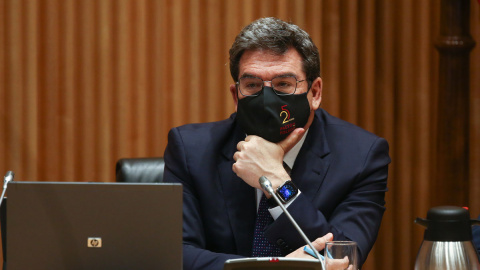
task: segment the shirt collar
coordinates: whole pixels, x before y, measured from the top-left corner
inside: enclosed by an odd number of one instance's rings
[[[283,161],[291,168],[293,168],[294,163],[296,159],[308,133],[308,129],[307,129],[304,134],[303,136],[297,144],[285,154]]]

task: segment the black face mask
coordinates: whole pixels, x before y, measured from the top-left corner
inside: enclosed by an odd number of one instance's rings
[[[236,117],[244,131],[248,135],[256,135],[275,143],[285,139],[291,132],[297,128],[303,127],[307,124],[310,113],[310,107],[307,97],[308,91],[302,94],[281,96],[276,95],[271,87],[264,87],[258,96],[247,96],[238,100],[237,113]]]

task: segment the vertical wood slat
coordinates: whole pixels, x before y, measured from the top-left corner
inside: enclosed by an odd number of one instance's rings
[[[5,115],[8,114],[5,127],[7,131],[5,138],[9,143],[6,149],[6,159],[9,165],[13,169],[18,169],[22,167],[21,163],[23,158],[21,155],[22,139],[21,135],[22,133],[21,126],[14,123],[22,121],[23,110],[15,109],[22,107],[22,96],[24,89],[22,85],[23,77],[22,66],[23,62],[22,55],[22,20],[22,6],[20,2],[10,2],[5,4],[5,20],[6,26],[5,31],[8,38],[5,40],[6,48],[5,59],[6,63],[5,72],[5,85],[7,89],[10,88],[16,89],[16,91],[5,91]]]
[[[324,83],[323,106],[332,114],[353,122],[388,139],[392,158],[385,216],[377,242],[365,266],[369,269],[411,269],[423,230],[412,223],[414,218],[425,213],[432,195],[428,189],[436,183],[431,174],[435,169],[431,161],[435,151],[435,96],[437,57],[431,43],[440,22],[435,19],[437,6],[435,1],[362,1],[358,2],[329,0],[275,1],[168,0],[116,1],[5,0],[0,2],[0,126],[5,132],[0,133],[0,170],[14,169],[19,180],[114,181],[114,162],[120,157],[161,156],[167,141],[167,132],[173,126],[193,122],[203,122],[224,119],[234,110],[228,88],[232,82],[228,69],[228,50],[235,36],[242,27],[258,17],[275,16],[298,24],[309,32],[320,50]],[[475,166],[480,159],[480,144],[474,139],[480,137],[479,100],[480,78],[472,75],[470,101],[471,168],[469,188],[472,215],[480,214],[480,199],[474,196],[480,189],[480,170]],[[472,0],[472,36],[480,40],[479,4]],[[479,74],[480,52],[473,50],[470,74]]]
[[[183,54],[184,52],[183,48],[186,43],[184,40],[184,26],[185,20],[182,15],[182,11],[187,8],[185,5],[185,1],[172,1],[172,53],[173,58],[170,64],[173,70],[173,75],[164,79],[169,80],[171,77],[171,86],[170,90],[173,96],[172,101],[173,105],[171,113],[173,114],[174,125],[179,125],[187,120],[184,118],[185,106],[185,98],[188,98],[188,95],[185,95],[180,91],[174,89],[183,89],[184,86],[188,77],[183,75],[188,74],[188,66],[185,65]]]
[[[98,169],[97,164],[96,140],[97,122],[100,116],[97,116],[96,108],[97,110],[96,102],[98,98],[96,95],[97,89],[96,79],[97,69],[97,60],[95,52],[95,38],[97,27],[95,27],[96,19],[96,12],[94,0],[88,0],[83,2],[80,8],[80,16],[81,24],[80,33],[82,41],[82,47],[80,48],[81,64],[80,68],[82,72],[80,78],[82,86],[80,90],[82,94],[79,96],[81,107],[79,108],[81,127],[90,126],[94,128],[80,129],[80,133],[82,138],[80,142],[82,154],[82,169],[81,173],[83,177],[84,181],[95,181],[95,177]]]
[[[469,188],[470,192],[470,197],[469,206],[479,206],[480,204],[480,184],[480,169],[478,165],[480,162],[480,139],[480,118],[480,76],[475,74],[480,74],[480,54],[480,37],[480,5],[478,5],[472,0],[471,7],[470,24],[471,28],[471,32],[477,44],[471,54],[470,71],[470,89],[471,101],[470,106],[471,110],[470,115],[471,116],[470,123],[470,180]],[[477,218],[480,213],[477,208],[476,216]]]
[[[160,129],[155,129],[158,133],[160,141],[156,141],[155,145],[160,148],[156,149],[158,157],[159,156],[163,155],[162,148],[166,145],[167,135],[167,127],[171,126],[170,114],[172,105],[169,101],[169,95],[172,91],[167,91],[170,81],[167,72],[169,69],[167,60],[171,52],[169,45],[169,42],[164,42],[169,33],[167,31],[170,27],[165,27],[168,23],[168,15],[170,12],[165,2],[155,1],[155,9],[157,13],[155,17],[155,26],[153,35],[155,36],[155,43],[158,47],[157,53],[155,58],[157,74],[154,75],[155,80],[154,95],[157,98],[158,102],[154,112],[157,114],[157,121],[154,126],[156,127],[160,127]]]
[[[337,70],[339,77],[343,74],[349,74],[344,79],[340,80],[339,90],[340,94],[340,98],[338,101],[338,106],[342,108],[338,116],[347,121],[358,124],[358,111],[359,105],[362,106],[359,102],[362,92],[357,91],[356,87],[363,72],[359,68],[358,62],[362,57],[360,53],[364,53],[359,48],[358,29],[361,27],[359,22],[358,1],[341,1],[340,10],[341,14],[339,34],[340,38],[340,46],[339,69]]]
[[[323,25],[321,17],[317,14],[323,10],[323,2],[321,1],[311,0],[306,3],[305,17],[306,15],[306,22],[304,28],[308,33],[317,33],[314,35],[310,35],[313,41],[317,47],[320,53],[322,50],[322,41],[321,37],[323,37],[322,32],[322,25]],[[321,62],[323,61],[323,58],[320,58]],[[321,52],[320,55],[322,57]]]
[[[322,63],[321,68],[323,70],[321,74],[323,83],[322,106],[328,110],[331,114],[339,116],[340,114],[340,108],[339,103],[341,96],[341,91],[340,87],[342,79],[339,73],[340,68],[338,63],[340,55],[339,46],[340,48],[340,34],[339,1],[333,0],[325,0],[322,6],[321,14],[323,19],[322,27],[323,37],[321,37],[322,43],[324,44],[320,53]]]
[[[224,106],[223,111],[224,115],[228,115],[235,110],[233,102],[233,97],[229,90],[230,85],[234,84],[234,81],[231,76],[230,71],[229,58],[229,54],[228,50],[232,44],[235,37],[241,30],[241,25],[240,21],[242,17],[237,14],[240,7],[240,1],[226,1],[225,6],[225,24],[226,22],[225,34],[223,42],[223,48],[225,48],[225,57],[223,60],[223,72],[225,80],[223,88],[229,92],[225,94],[225,96],[223,100],[224,104],[232,104],[229,106]],[[272,3],[267,1],[263,2],[261,3],[267,3],[272,9]]]
[[[36,78],[38,71],[37,65],[38,53],[36,49],[38,45],[37,24],[38,17],[37,14],[38,8],[36,2],[26,2],[24,10],[25,16],[23,35],[25,42],[24,46],[25,50],[24,54],[25,60],[25,73],[24,88],[26,93],[24,102],[25,106],[25,116],[23,120],[24,130],[23,148],[24,164],[25,167],[30,168],[30,170],[26,171],[25,177],[28,179],[35,179],[35,177],[38,173],[37,163],[38,149],[38,127],[34,124],[38,121],[37,108],[37,101],[38,97],[36,91],[38,87]]]
[[[151,142],[159,138],[155,136],[156,132],[154,126],[156,123],[156,118],[154,111],[156,101],[153,94],[158,91],[155,84],[155,76],[157,73],[156,67],[154,62],[158,49],[156,47],[154,42],[155,38],[152,32],[155,27],[154,21],[156,12],[155,8],[154,1],[148,0],[146,1],[145,20],[145,44],[144,48],[146,52],[145,57],[145,76],[146,84],[145,95],[146,99],[144,104],[145,108],[145,118],[142,114],[137,117],[144,118],[145,124],[144,137],[140,136],[139,140],[145,145],[146,151],[143,156],[150,156],[154,155],[154,149],[155,145]],[[110,164],[114,162],[113,158]]]
[[[191,31],[191,39],[193,40],[182,45],[189,49],[191,57],[191,64],[190,66],[192,70],[201,70],[201,63],[199,57],[194,57],[201,54],[199,43],[194,41],[200,40],[201,36],[201,25],[202,21],[201,14],[199,11],[200,7],[200,1],[192,0],[188,3],[190,7],[188,15],[190,19],[188,27]],[[187,110],[189,120],[196,123],[201,122],[202,105],[201,107],[202,94],[199,86],[201,85],[201,74],[197,72],[192,72],[189,77],[184,77],[183,79],[188,85],[187,89],[190,93],[190,97],[188,105],[189,110]]]
[[[6,84],[7,72],[7,63],[6,52],[8,49],[6,42],[7,33],[6,28],[8,24],[7,19],[6,21],[7,16],[6,12],[8,8],[6,1],[0,1],[0,130],[7,130],[7,111],[6,106],[7,98],[7,91],[8,85]],[[7,139],[8,137],[7,132],[0,132],[0,164],[4,164],[3,167],[4,171],[11,170],[11,165],[7,161],[8,142]]]
[[[100,131],[98,143],[98,160],[99,175],[101,179],[108,179],[111,174],[110,171],[100,169],[111,166],[114,161],[111,155],[112,141],[113,132],[112,131],[112,121],[113,117],[112,108],[112,96],[114,92],[113,87],[113,69],[111,63],[113,54],[111,49],[112,45],[113,28],[112,26],[111,1],[98,1],[98,22],[101,27],[97,30],[98,48],[98,61],[99,83],[98,87],[99,109],[99,116],[97,128]]]
[[[64,38],[62,42],[63,50],[63,55],[61,61],[63,81],[61,87],[63,93],[62,98],[64,132],[61,143],[67,146],[71,146],[76,145],[77,129],[77,108],[75,100],[75,96],[78,81],[76,75],[79,69],[76,48],[78,40],[78,29],[75,22],[77,21],[78,15],[76,11],[76,7],[73,1],[64,1],[61,12],[63,15],[63,22],[61,26]],[[64,147],[62,153],[59,154],[62,156],[63,164],[61,167],[64,177],[71,177],[75,179],[79,172],[78,165],[80,162],[80,153],[76,153],[67,147]]]
[[[388,192],[386,198],[386,204],[387,210],[384,215],[383,224],[389,224],[388,226],[382,225],[380,229],[379,236],[375,246],[376,258],[367,258],[367,264],[373,259],[375,259],[374,264],[370,269],[395,269],[397,262],[398,256],[395,248],[397,244],[392,244],[392,242],[397,243],[396,236],[401,229],[396,222],[398,218],[398,214],[394,214],[396,205],[397,193],[395,188],[396,182],[396,149],[392,143],[395,132],[395,126],[391,124],[396,121],[395,114],[396,110],[394,101],[395,97],[395,73],[396,67],[390,63],[394,63],[395,55],[394,51],[395,39],[395,20],[394,15],[396,11],[395,3],[391,1],[379,1],[376,6],[376,13],[378,21],[381,22],[376,24],[377,32],[375,43],[377,47],[376,69],[375,67],[376,76],[375,80],[376,84],[376,94],[378,102],[378,112],[375,118],[378,133],[389,140],[390,146],[390,155],[393,161],[389,169],[389,175]]]
[[[44,181],[51,181],[51,179],[60,179],[61,177],[58,167],[60,160],[59,150],[61,149],[60,141],[59,104],[59,41],[59,1],[51,0],[39,3],[39,14],[41,22],[39,34],[43,37],[39,42],[39,49],[42,53],[39,54],[39,65],[43,67],[39,69],[39,90],[47,90],[39,98],[39,123],[39,174],[37,180]]]
[[[206,27],[206,35],[208,36],[205,53],[210,57],[206,64],[206,70],[204,74],[206,75],[206,105],[209,109],[207,112],[207,121],[213,121],[221,112],[219,104],[223,102],[223,97],[225,93],[226,89],[223,91],[215,91],[214,89],[220,86],[222,81],[217,74],[223,74],[222,69],[226,67],[222,63],[222,59],[225,54],[225,50],[222,50],[222,42],[218,42],[221,38],[221,32],[223,29],[222,14],[220,5],[222,1],[208,0],[206,2],[207,7],[206,14],[206,18],[207,22]]]
[[[368,130],[376,132],[375,127],[375,118],[376,108],[375,104],[378,102],[375,93],[375,54],[376,46],[374,36],[375,38],[375,14],[376,14],[374,2],[373,0],[367,0],[357,8],[360,14],[359,23],[357,34],[359,41],[359,45],[358,62],[365,67],[358,68],[359,77],[358,80],[358,87],[363,90],[358,92],[362,94],[358,102],[358,118],[357,123]]]
[[[146,156],[148,147],[144,138],[147,138],[148,128],[147,119],[148,121],[147,112],[147,102],[148,96],[147,92],[151,89],[149,84],[147,81],[147,58],[150,53],[147,49],[147,7],[148,9],[146,0],[142,0],[137,3],[137,8],[135,16],[136,20],[138,23],[136,28],[134,40],[136,41],[136,49],[131,53],[134,53],[137,59],[137,63],[135,66],[135,70],[137,81],[135,85],[137,99],[135,117],[133,121],[137,123],[135,141],[134,155],[139,156]]]
[[[413,152],[416,156],[412,160],[416,173],[415,179],[419,181],[413,181],[414,185],[412,192],[412,211],[413,217],[424,216],[431,206],[429,202],[424,199],[430,196],[430,182],[425,180],[431,178],[431,165],[430,160],[432,155],[429,150],[433,147],[432,140],[433,132],[432,121],[428,118],[431,113],[431,109],[430,102],[433,92],[429,91],[432,87],[431,82],[436,74],[429,71],[429,66],[434,52],[427,53],[432,46],[432,42],[427,39],[416,40],[416,45],[419,49],[413,50],[415,62],[413,65],[418,67],[414,77],[415,83],[421,91],[414,91],[414,114],[416,118],[414,130],[421,131],[414,135],[417,139],[414,144]],[[413,11],[415,17],[414,21],[421,21],[421,23],[413,29],[413,36],[429,36],[432,19],[430,18],[428,2],[424,1],[416,1]],[[419,247],[423,238],[424,230],[421,226],[414,225],[411,245],[415,247]],[[412,249],[410,253],[410,258],[414,258],[418,250]]]
[[[115,102],[117,106],[117,113],[115,121],[116,128],[115,131],[116,143],[114,147],[118,149],[117,156],[129,156],[129,153],[132,153],[133,144],[132,139],[132,127],[128,126],[132,123],[132,107],[130,106],[131,98],[132,81],[131,78],[131,64],[132,56],[130,55],[132,39],[130,37],[132,31],[130,19],[131,5],[134,4],[130,1],[125,0],[123,1],[117,1],[118,5],[118,15],[115,27],[117,27],[118,49],[115,56],[117,60],[116,72],[118,76],[118,84],[116,89]]]
[[[356,37],[358,40],[358,51],[354,57],[357,59],[357,70],[353,71],[359,75],[356,77],[358,88],[362,91],[353,90],[358,93],[357,99],[356,123],[369,130],[378,133],[375,129],[375,115],[377,99],[375,92],[375,79],[376,75],[375,64],[375,51],[376,47],[375,40],[375,8],[374,1],[365,1],[363,4],[356,7],[358,14],[356,32]],[[363,269],[369,269],[374,268],[374,261],[377,260],[377,250],[382,249],[382,243],[379,242],[369,254],[369,260],[364,264]]]
[[[400,90],[395,93],[397,106],[401,106],[402,109],[396,111],[396,120],[401,127],[396,132],[395,138],[398,144],[404,146],[396,150],[396,156],[392,157],[397,159],[396,165],[401,168],[395,176],[399,179],[415,179],[414,164],[409,158],[414,157],[413,144],[412,138],[413,132],[413,114],[411,113],[414,109],[412,103],[413,99],[413,91],[402,91],[402,89],[414,88],[413,72],[412,45],[413,41],[412,28],[412,0],[409,0],[396,3],[398,12],[394,18],[400,22],[396,26],[397,35],[395,37],[398,41],[396,49],[397,51],[395,62],[398,63],[397,74],[398,81],[395,86]],[[414,185],[414,181],[405,181],[394,186],[397,191],[398,196],[394,205],[403,211],[397,213],[395,222],[403,229],[402,234],[395,234],[395,241],[402,246],[411,246],[412,230],[412,220],[408,218],[412,216],[413,205],[406,198],[412,198],[412,192]],[[396,250],[399,257],[407,259],[398,261],[399,269],[407,269],[411,268],[411,250],[407,249]]]
[[[440,36],[435,44],[440,53],[438,116],[439,116],[437,130],[439,138],[437,142],[438,154],[436,160],[436,170],[435,177],[438,183],[435,190],[436,195],[431,201],[436,204],[468,205],[469,179],[469,101],[470,96],[469,89],[469,54],[475,45],[475,43],[469,33],[470,0],[464,0],[456,1],[444,0],[441,3],[441,11]]]

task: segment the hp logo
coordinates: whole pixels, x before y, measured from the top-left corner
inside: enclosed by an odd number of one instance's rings
[[[88,247],[91,248],[101,248],[102,246],[102,241],[101,237],[88,237],[87,244]]]

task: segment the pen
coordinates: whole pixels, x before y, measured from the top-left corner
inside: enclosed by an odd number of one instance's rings
[[[313,256],[313,257],[318,259],[313,251],[309,246],[305,246],[304,249],[304,251],[308,253],[309,255]],[[322,260],[325,261],[325,259],[323,255],[319,254]],[[328,256],[329,258],[333,258],[332,257],[329,253]]]
[[[313,256],[313,257],[318,259],[314,252],[313,251],[309,246],[305,246],[304,249],[304,251],[308,253],[309,255]],[[319,254],[321,258],[324,261],[325,260],[323,255]]]

